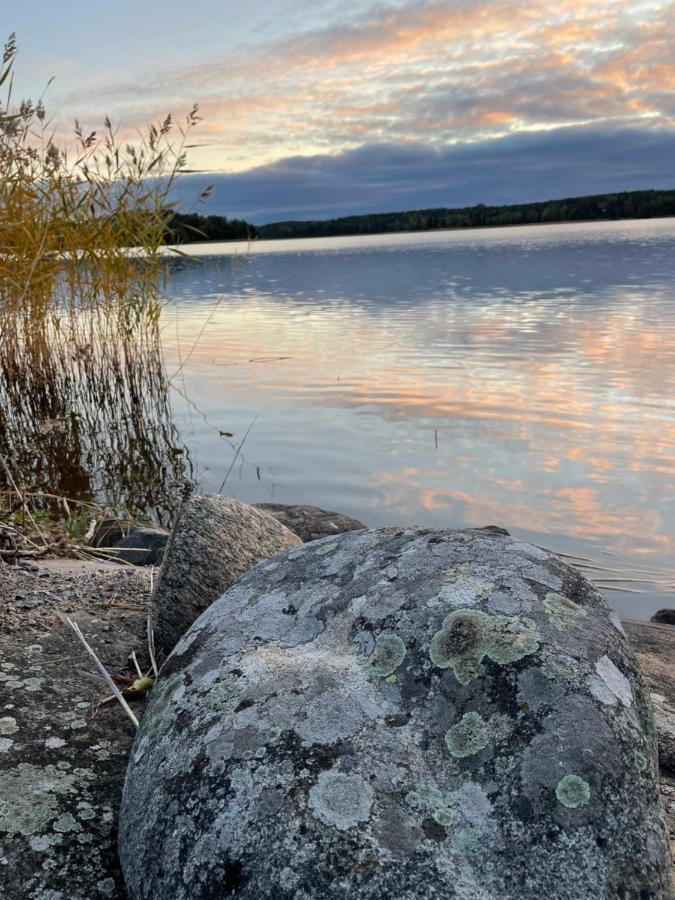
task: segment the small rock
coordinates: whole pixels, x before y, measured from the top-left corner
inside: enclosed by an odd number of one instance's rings
[[[329,511],[312,506],[276,504],[268,503],[256,503],[255,507],[272,516],[301,538],[304,543],[345,532],[367,529],[366,525],[358,520],[337,512]]]
[[[140,566],[153,565],[158,565],[161,561],[168,538],[168,532],[163,529],[143,526],[135,528],[122,540],[115,547],[117,560]]]
[[[25,559],[18,562],[19,567],[25,571],[34,573],[39,571],[39,567],[38,564],[31,560]]]
[[[675,609],[666,609],[668,608],[659,610],[651,617],[650,621],[661,624],[675,625]]]

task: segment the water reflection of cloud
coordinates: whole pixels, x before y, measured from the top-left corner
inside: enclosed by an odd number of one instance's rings
[[[605,270],[582,286],[583,263],[569,282],[576,288],[556,297],[534,291],[526,302],[505,301],[509,282],[502,270],[483,272],[475,296],[465,257],[474,250],[446,251],[445,268],[458,270],[453,282],[464,286],[450,295],[437,286],[444,265],[434,263],[437,293],[424,266],[429,256],[417,256],[421,282],[429,279],[424,301],[412,298],[385,273],[382,279],[393,288],[392,303],[370,302],[330,276],[340,268],[336,260],[307,253],[309,276],[300,258],[292,271],[261,256],[255,263],[255,275],[222,303],[205,329],[184,375],[205,404],[222,410],[254,408],[294,453],[297,485],[327,477],[316,469],[312,454],[331,440],[337,462],[368,487],[368,500],[353,512],[369,522],[414,521],[459,524],[499,523],[538,536],[554,535],[631,557],[637,554],[663,566],[675,549],[675,404],[670,396],[675,377],[675,321],[670,273],[658,248],[659,283],[640,289],[626,282],[624,269],[607,285]],[[183,300],[176,310],[182,343],[190,347],[204,325],[204,304]],[[394,257],[396,271],[406,280],[411,261]],[[356,283],[362,261],[342,258],[342,267],[354,267]],[[319,297],[307,287],[311,280],[326,285]],[[513,265],[526,265],[521,244]],[[271,278],[277,279],[278,288],[260,286]],[[387,260],[379,257],[380,272],[387,273]],[[635,249],[629,242],[624,255],[630,258]],[[264,449],[273,456],[277,451],[271,442]],[[175,352],[169,330],[167,352]],[[339,506],[342,494],[329,501]],[[305,292],[299,301],[294,288]]]

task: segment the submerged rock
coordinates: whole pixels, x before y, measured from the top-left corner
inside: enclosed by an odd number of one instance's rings
[[[364,530],[368,527],[358,520],[340,513],[326,510],[314,506],[277,504],[269,503],[256,503],[255,507],[272,516],[300,537],[303,542],[308,542],[346,532],[357,530]]]
[[[209,608],[183,638],[165,664],[136,737],[125,784],[121,813],[120,854],[131,900],[197,900],[226,896],[257,900],[310,900],[314,898],[461,898],[465,900],[609,900],[669,897],[669,850],[658,796],[656,748],[652,713],[633,653],[601,594],[578,572],[539,548],[490,532],[417,529],[384,529],[342,535],[300,547],[258,565]]]
[[[171,533],[162,565],[151,600],[153,626],[157,645],[170,651],[182,635],[200,614],[244,573],[261,561],[283,550],[301,543],[300,539],[275,519],[248,505],[222,496],[195,494],[187,501]]]

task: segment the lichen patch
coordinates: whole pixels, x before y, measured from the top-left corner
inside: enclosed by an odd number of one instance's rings
[[[563,806],[570,809],[574,809],[585,806],[590,802],[591,792],[589,784],[583,779],[573,773],[565,776],[558,782],[555,793],[558,800]]]
[[[477,712],[469,712],[464,715],[459,722],[447,731],[445,739],[450,754],[457,758],[465,758],[476,754],[486,747],[489,741],[489,734],[487,724]]]
[[[356,826],[369,818],[374,798],[372,789],[360,775],[348,775],[333,771],[320,773],[317,783],[309,790],[309,804],[315,816],[324,823],[343,831]]]
[[[539,647],[539,636],[535,623],[526,617],[507,617],[499,615],[490,615],[479,610],[463,609],[452,613],[444,619],[442,627],[432,638],[429,653],[434,665],[442,669],[451,667],[461,684],[469,684],[482,670],[482,661],[485,657],[501,665],[512,663],[536,652]]]
[[[365,667],[370,673],[381,677],[391,676],[403,662],[406,652],[406,648],[402,639],[395,634],[382,632],[376,638],[373,652],[366,662]]]

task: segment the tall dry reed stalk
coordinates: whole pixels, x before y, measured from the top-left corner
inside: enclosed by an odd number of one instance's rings
[[[0,69],[0,449],[15,480],[24,487],[102,498],[114,506],[166,520],[189,484],[189,464],[171,421],[167,381],[162,359],[159,330],[162,288],[167,269],[162,243],[168,219],[173,211],[175,181],[185,170],[189,136],[200,119],[196,105],[179,125],[170,115],[130,141],[124,141],[106,117],[101,134],[85,132],[76,121],[72,146],[60,144],[43,102],[15,98],[16,41],[13,35],[4,47]]]

